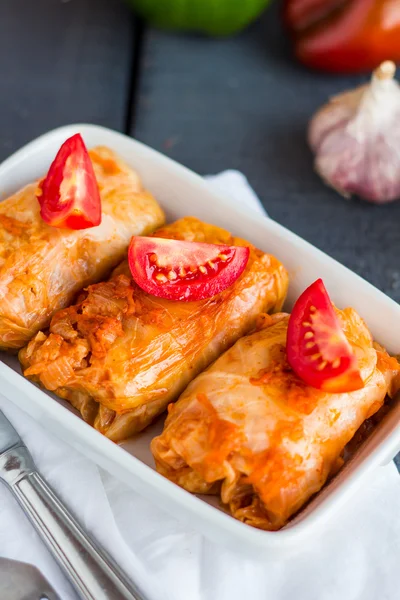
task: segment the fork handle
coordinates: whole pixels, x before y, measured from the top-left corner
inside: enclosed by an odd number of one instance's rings
[[[7,459],[8,469],[8,477],[3,477],[37,531],[83,600],[146,600],[145,596],[128,579],[111,557],[88,535],[69,512],[46,482],[37,471],[29,452],[25,446],[20,445],[11,449],[0,458]]]

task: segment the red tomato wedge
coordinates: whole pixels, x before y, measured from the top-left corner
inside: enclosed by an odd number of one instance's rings
[[[287,356],[289,364],[295,373],[310,386],[332,393],[350,392],[362,388],[364,384],[352,348],[343,331],[331,301],[322,280],[320,278],[304,291],[295,304],[289,320],[287,338]]]
[[[155,296],[176,301],[189,301],[205,299],[214,296],[229,287],[237,280],[244,270],[248,261],[250,251],[248,247],[219,245],[184,241],[152,237],[142,237],[138,236],[131,239],[128,255],[129,264],[133,279],[144,291]]]
[[[94,227],[101,223],[101,199],[91,160],[83,140],[80,134],[75,134],[64,142],[50,168],[46,177],[39,185],[37,196],[41,209],[41,217],[48,224],[54,227],[71,229],[76,230]]]

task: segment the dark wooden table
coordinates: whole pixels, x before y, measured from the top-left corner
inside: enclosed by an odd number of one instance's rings
[[[307,124],[314,111],[332,95],[365,79],[357,77],[335,77],[308,72],[292,60],[279,23],[279,1],[259,21],[236,38],[217,40],[162,32],[144,26],[120,0],[0,0],[0,160],[43,132],[66,123],[92,122],[122,131],[163,152],[201,174],[218,172],[227,168],[238,168],[246,174],[271,216],[364,277],[396,300],[400,302],[400,268],[397,254],[400,250],[400,202],[382,207],[372,206],[360,201],[346,201],[325,186],[313,172],[311,154],[306,143]]]

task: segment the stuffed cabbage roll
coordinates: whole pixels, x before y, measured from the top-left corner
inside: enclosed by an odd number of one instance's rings
[[[38,201],[35,195],[37,183],[29,184],[11,197],[0,203],[0,349],[16,349],[22,347],[42,328],[48,326],[53,312],[71,303],[75,295],[83,287],[104,277],[122,260],[132,235],[147,234],[164,223],[164,214],[154,198],[144,190],[137,174],[125,164],[110,150],[103,146],[90,151],[102,201],[102,221],[99,226],[84,230],[70,230],[51,227],[42,220]]]
[[[176,403],[170,406],[163,433],[152,441],[152,450],[158,471],[174,482],[193,493],[220,495],[222,502],[237,519],[261,529],[274,530],[281,528],[324,484],[329,476],[335,473],[343,462],[341,456],[343,449],[361,425],[382,406],[387,394],[391,395],[399,385],[399,363],[382,349],[374,345],[367,327],[355,311],[351,308],[338,312],[343,329],[357,357],[365,387],[355,392],[336,394],[323,392],[309,386],[296,376],[287,362],[285,349],[288,319],[285,315],[264,318],[264,328],[241,339],[209,368],[194,380]]]
[[[252,328],[258,312],[279,310],[286,295],[288,279],[284,267],[273,257],[258,250],[245,241],[231,236],[227,231],[189,217],[180,220],[157,231],[155,235],[166,238],[211,243],[250,246],[250,257],[245,270],[231,287],[209,299],[186,302],[166,300],[147,294],[132,281],[127,261],[123,262],[114,272],[109,281],[90,286],[75,305],[55,314],[51,322],[49,334],[39,333],[19,355],[26,376],[71,402],[93,426],[114,441],[120,441],[143,429],[173,401],[192,379],[221,353]]]

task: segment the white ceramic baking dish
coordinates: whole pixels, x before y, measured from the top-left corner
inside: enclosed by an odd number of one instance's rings
[[[285,528],[278,532],[260,531],[235,520],[219,508],[216,499],[193,496],[162,477],[154,469],[149,443],[162,426],[161,420],[136,438],[121,446],[116,445],[86,424],[67,403],[55,399],[22,377],[17,359],[3,354],[0,364],[0,390],[13,402],[28,413],[55,435],[60,437],[150,500],[215,541],[234,547],[242,552],[269,555],[274,558],[301,550],[305,537],[319,535],[325,521],[336,518],[340,508],[370,475],[373,470],[393,458],[400,448],[400,406],[394,405],[389,414],[335,479]],[[171,219],[187,215],[193,215],[226,228],[250,240],[260,248],[277,256],[288,268],[291,281],[287,307],[315,278],[322,277],[334,301],[339,307],[352,306],[364,317],[376,339],[392,353],[400,353],[400,306],[352,272],[270,219],[232,205],[229,200],[211,191],[202,178],[155,151],[123,135],[98,126],[79,124],[60,128],[46,134],[24,147],[0,165],[0,192],[2,199],[31,180],[44,174],[62,142],[73,133],[81,132],[88,146],[106,145],[112,148],[140,173],[145,185],[158,199]]]

